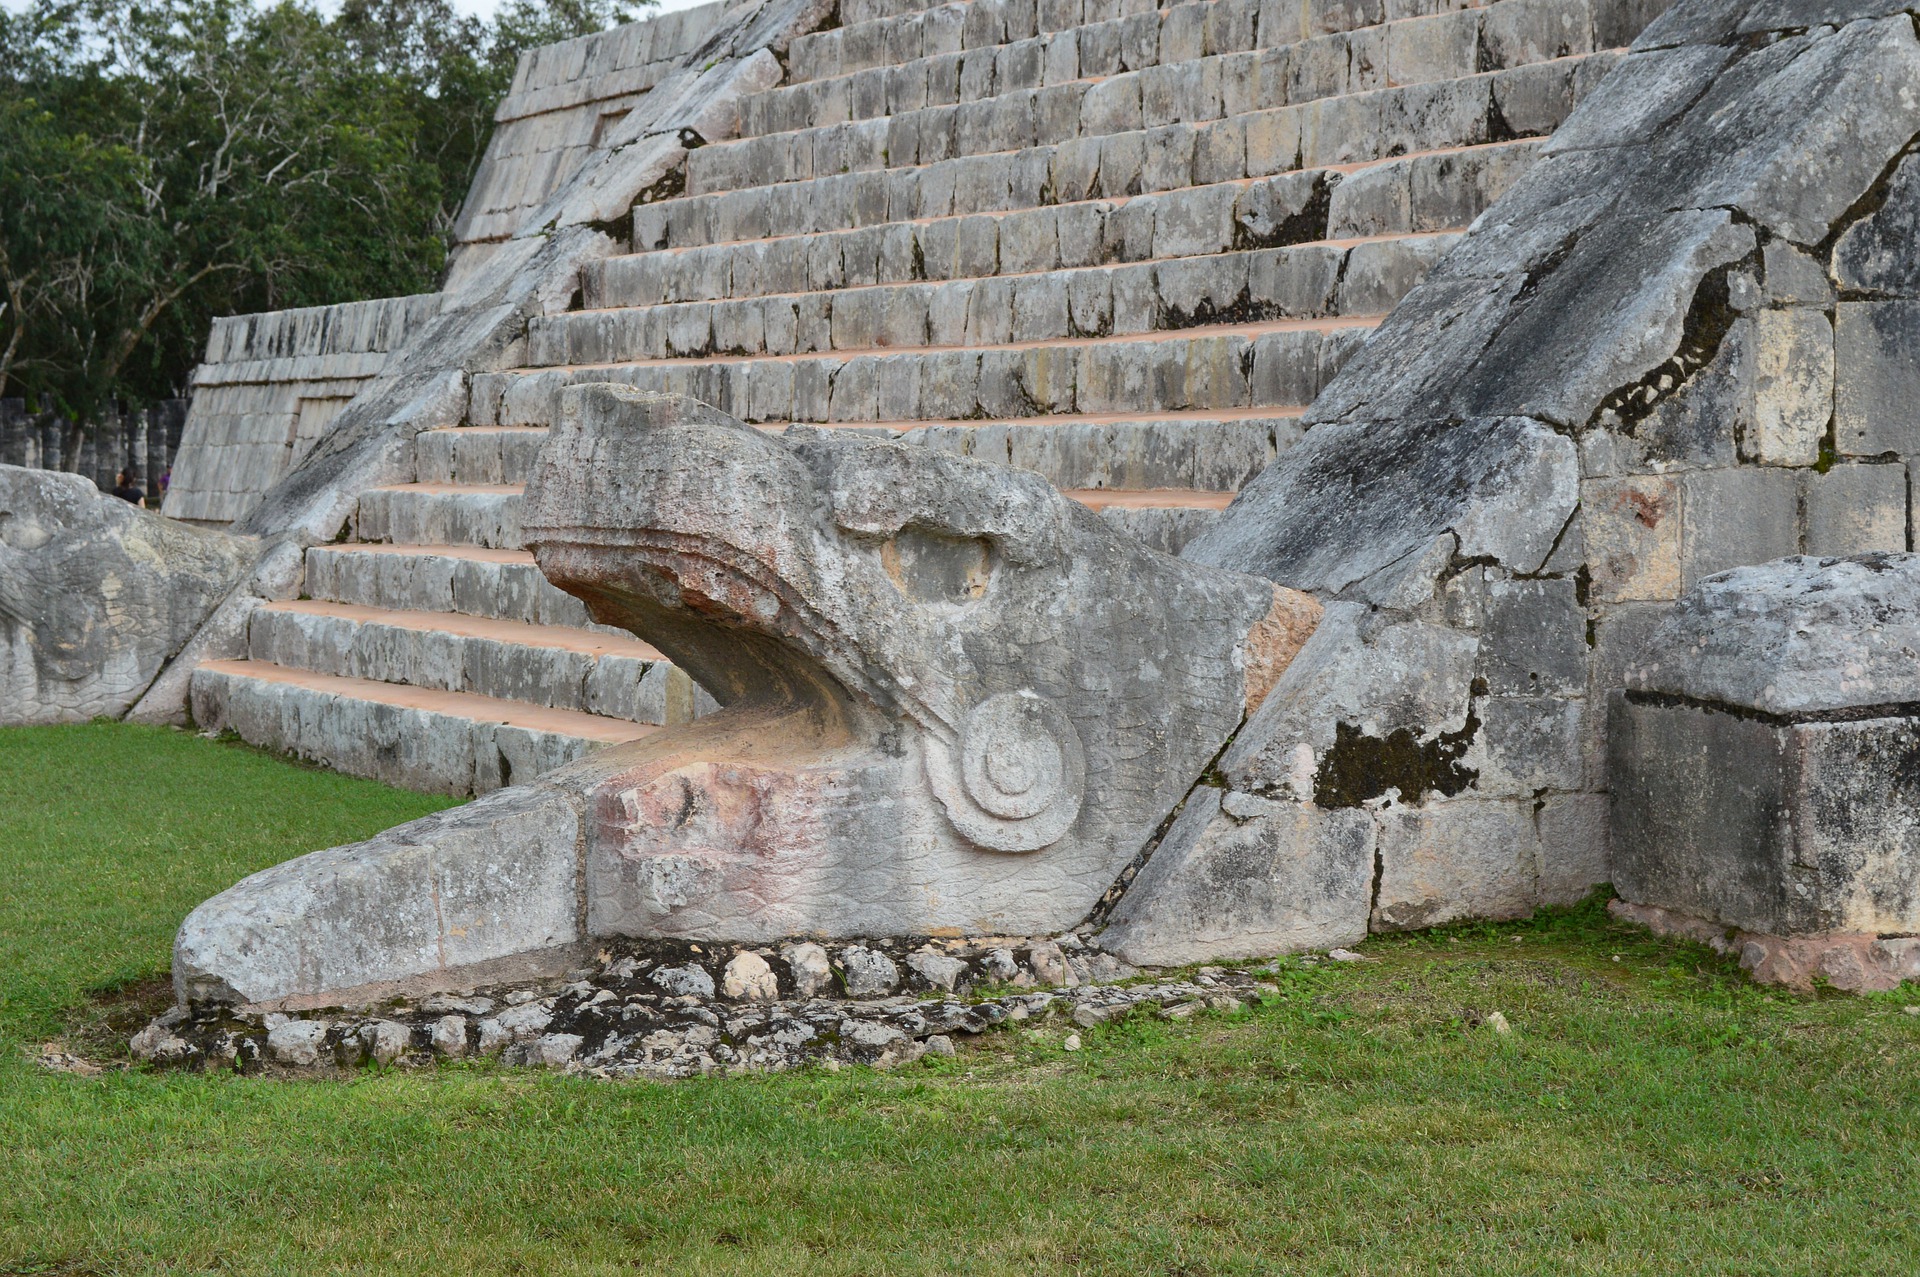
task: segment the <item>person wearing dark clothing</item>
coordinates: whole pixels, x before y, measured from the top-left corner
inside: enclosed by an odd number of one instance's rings
[[[132,478],[128,472],[122,471],[117,475],[116,486],[113,490],[113,495],[138,506],[144,504],[145,492],[133,483]]]

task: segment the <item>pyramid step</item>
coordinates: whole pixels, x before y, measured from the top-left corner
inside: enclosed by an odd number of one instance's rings
[[[905,349],[1152,333],[1218,322],[1222,317],[1258,321],[1385,314],[1459,238],[1449,234],[1293,246],[931,283],[884,284],[719,301],[697,301],[578,311],[534,319],[529,327],[527,365],[545,366],[729,355],[816,353],[832,350]],[[1224,227],[1216,227],[1208,238],[1224,238]]]
[[[391,526],[408,529],[421,524],[482,524],[506,514],[501,524],[518,544],[521,492],[519,487],[494,486],[463,488],[456,485],[415,485],[369,489],[361,495],[362,512],[372,503]],[[1130,528],[1136,516],[1146,524],[1154,524],[1154,511],[1181,511],[1181,518],[1211,515],[1226,507],[1234,492],[1155,487],[1147,490],[1063,489],[1063,494]]]
[[[358,541],[415,544],[453,544],[495,549],[521,549],[519,484],[472,485],[416,483],[365,489],[360,495],[350,527],[352,536]]]
[[[1098,51],[1113,35],[1099,27],[1117,26],[1124,50],[1138,56],[1164,49],[1220,51],[1311,39],[1325,34],[1363,31],[1395,19],[1421,17],[1480,7],[1474,0],[1219,0],[1156,6],[1154,0],[1013,0],[927,4],[922,0],[841,0],[841,27],[796,38],[788,54],[789,81],[796,84],[898,65],[919,58],[993,49],[1038,37],[1094,31],[1079,43],[1082,58],[1089,43]],[[1597,4],[1596,25],[1607,45],[1627,43],[1660,6]]]
[[[1120,414],[1054,416],[934,422],[875,422],[841,428],[872,431],[916,445],[1034,471],[1066,489],[1184,488],[1234,492],[1298,439],[1300,409],[1248,408],[1233,410],[1142,415]],[[463,427],[424,432],[415,440],[423,455],[479,455],[483,463],[472,470],[421,476],[423,483],[521,484],[530,478],[538,443],[547,434],[544,427],[488,428]],[[510,433],[532,445],[516,449],[506,463],[484,447],[460,448],[439,436]],[[759,423],[761,429],[776,432],[787,428],[788,422]],[[355,547],[328,547],[330,555]]]
[[[1196,75],[1178,81],[1179,92],[1163,111],[1145,112],[1136,97],[1108,104],[1089,90],[1086,110],[1075,100],[1055,115],[1042,111],[1034,91],[959,107],[946,107],[710,145],[690,152],[685,168],[688,196],[816,181],[828,175],[879,174],[884,185],[895,181],[1018,189],[1047,185],[1081,198],[1098,177],[1100,193],[1111,195],[1188,186],[1550,133],[1617,58],[1618,51],[1579,54],[1451,79],[1359,92],[1255,110],[1257,85],[1230,114],[1217,88]]]
[[[582,270],[581,304],[586,308],[721,300],[874,285],[993,277],[1243,250],[1355,242],[1450,232],[1469,223],[1530,166],[1538,142],[1526,141],[1436,153],[1411,161],[1385,161],[1349,172],[1321,169],[1191,187],[1155,194],[801,234],[784,234],[678,246],[646,241],[644,224],[635,235],[638,251],[590,262]]]
[[[531,469],[533,457],[546,435],[545,427],[466,427],[455,429],[431,429],[414,436],[415,481],[430,483],[490,484],[524,482]]]
[[[1310,213],[1293,241],[1437,230],[1466,223],[1517,179],[1541,142],[1520,137],[1330,164],[1294,163],[1294,152],[1271,157],[1270,172],[1256,172],[1230,154],[1226,166],[1161,164],[1145,167],[1138,156],[1119,155],[1103,172],[1098,149],[1061,158],[1043,150],[1010,174],[997,164],[951,161],[920,170],[851,173],[795,183],[666,200],[634,208],[633,246],[640,251],[774,243],[765,252],[777,270],[799,249],[779,243],[791,239],[807,246],[809,270],[829,270],[847,254],[838,236],[849,231],[892,235],[898,252],[901,224],[930,224],[912,240],[938,270],[956,252],[981,260],[992,217],[1031,213],[1039,231],[1018,221],[996,223],[1019,260],[1024,242],[1049,231],[1070,250],[1100,231],[1099,244],[1140,244],[1143,220],[1185,219],[1220,206],[1223,187],[1235,191],[1233,222],[1255,237],[1271,234],[1286,224],[1272,212]],[[1325,185],[1325,225],[1312,205]],[[860,239],[847,277],[859,281]],[[1105,223],[1116,218],[1129,234],[1109,232]],[[1378,202],[1383,188],[1398,192],[1394,202]],[[812,248],[814,236],[836,236],[835,241]],[[1145,202],[1128,213],[1117,211],[1137,200]],[[1364,174],[1369,180],[1353,190],[1354,179]]]
[[[347,543],[309,548],[306,555],[305,593],[315,600],[390,610],[456,614],[629,637],[625,631],[592,624],[580,600],[556,588],[541,574],[531,554],[519,549],[491,549],[468,545],[385,543]]]
[[[829,76],[807,77],[742,99],[741,136],[754,137],[933,110],[964,108],[1025,94],[1037,119],[1061,127],[1077,113],[1126,110],[1144,126],[1215,116],[1177,116],[1173,106],[1198,93],[1215,100],[1222,115],[1398,86],[1441,81],[1624,45],[1645,6],[1640,0],[1594,0],[1576,5],[1544,5],[1535,0],[1498,0],[1490,5],[1417,15],[1381,14],[1385,21],[1302,38],[1298,10],[1258,9],[1239,0],[1212,0],[969,48],[952,23],[920,21],[922,39],[916,53],[910,20],[897,25],[904,38],[877,64],[846,66]],[[954,112],[954,127],[962,133],[981,124],[962,109]]]
[[[525,781],[608,745],[636,739],[660,729],[624,719],[542,707],[466,693],[425,689],[248,661],[207,661],[193,672],[191,696],[193,718],[203,729],[233,732],[254,745],[295,755],[347,773],[429,792],[474,794]]]
[[[432,690],[457,692],[656,725],[687,721],[694,716],[694,685],[656,650],[631,636],[442,613],[387,609],[313,600],[265,604],[249,617],[248,658],[252,661],[326,674]]]
[[[560,395],[568,385],[613,381],[656,393],[686,395],[748,422],[823,421],[835,424],[1035,417],[1058,414],[1137,414],[1234,409],[1308,403],[1378,323],[1378,316],[1347,316],[1331,319],[1209,326],[1140,335],[896,351],[880,350],[559,366],[474,376],[469,411],[476,425],[543,425],[557,419]],[[478,525],[470,535],[425,538],[506,545]],[[384,530],[360,539],[420,540]]]

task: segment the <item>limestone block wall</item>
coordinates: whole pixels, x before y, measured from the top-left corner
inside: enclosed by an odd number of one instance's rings
[[[510,91],[494,113],[497,126],[454,229],[455,248],[449,264],[448,288],[456,288],[492,258],[490,246],[514,236],[524,220],[586,164],[595,149],[651,89],[679,67],[681,60],[714,32],[729,6],[717,1],[600,33],[526,51],[521,55]]]
[[[1172,902],[1259,847],[1273,869],[1236,891],[1249,901],[1276,875],[1344,863],[1328,851],[1362,812],[1372,882],[1356,884],[1350,928],[1390,929],[1520,913],[1610,877],[1606,698],[1682,593],[1710,574],[1795,554],[1910,550],[1920,350],[1920,46],[1911,5],[1835,0],[1761,4],[1682,0],[1643,32],[1628,55],[1543,148],[1543,157],[1400,305],[1306,413],[1304,440],[1254,481],[1186,554],[1317,594],[1329,618],[1224,759],[1217,815],[1190,821],[1156,851],[1141,881]],[[1136,961],[1191,950],[1191,927],[1148,894],[1122,913],[1113,943]]]
[[[344,406],[386,367],[389,355],[440,308],[440,293],[232,317],[213,322],[205,361],[194,371],[192,400],[163,514],[197,522],[227,524],[247,515],[265,491],[298,464]]]

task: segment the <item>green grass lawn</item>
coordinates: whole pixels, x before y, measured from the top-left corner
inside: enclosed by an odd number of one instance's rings
[[[1903,997],[1803,999],[1749,988],[1723,961],[1613,925],[1596,905],[1519,924],[1370,942],[1373,964],[1287,970],[1280,997],[1244,1014],[1177,1025],[1141,1018],[1083,1033],[1085,1050],[1063,1051],[1064,1027],[992,1034],[956,1059],[900,1070],[627,1085],[466,1067],[300,1083],[113,1069],[93,1078],[48,1073],[32,1061],[46,1041],[91,1042],[165,971],[172,928],[192,905],[249,870],[426,812],[445,802],[314,771],[181,733],[99,725],[0,731],[0,1273],[1073,1273],[1906,1273],[1920,1263],[1920,1024]],[[1504,1037],[1479,1023],[1497,1009],[1515,1028]]]

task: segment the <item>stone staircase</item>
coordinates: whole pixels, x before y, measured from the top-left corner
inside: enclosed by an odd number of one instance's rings
[[[905,442],[1029,468],[1155,546],[1175,553],[1298,435],[1301,410],[1474,218],[1523,173],[1546,138],[1661,6],[1657,0],[1507,0],[1465,9],[1437,0],[1219,0],[1154,7],[1151,0],[971,0],[918,9],[900,0],[845,0],[837,27],[794,40],[784,84],[742,100],[739,138],[689,151],[682,189],[633,208],[630,251],[588,264],[570,309],[533,320],[518,367],[473,376],[467,424],[417,436],[414,481],[362,493],[349,542],[308,552],[306,600],[262,608],[251,621],[248,660],[205,665],[194,677],[195,719],[345,769],[427,789],[479,792],[698,711],[706,698],[632,636],[591,626],[578,603],[547,585],[520,546],[520,490],[565,386],[605,380],[694,397],[771,431],[796,423],[883,432]]]

